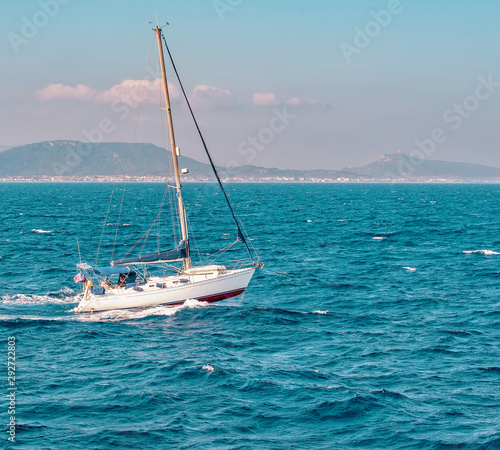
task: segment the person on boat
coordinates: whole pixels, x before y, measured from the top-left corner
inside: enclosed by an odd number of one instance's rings
[[[121,273],[119,277],[118,283],[117,283],[116,287],[119,288],[126,287],[126,281],[127,275],[123,273]]]
[[[103,279],[101,284],[102,286],[111,288],[115,287],[113,283],[105,276]]]

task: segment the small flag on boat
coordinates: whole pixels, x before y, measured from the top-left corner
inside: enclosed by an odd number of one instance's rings
[[[85,277],[80,273],[78,273],[74,278],[74,282],[78,283],[79,282],[83,282],[85,281]]]

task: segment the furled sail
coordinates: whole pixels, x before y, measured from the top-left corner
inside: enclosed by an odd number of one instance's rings
[[[187,248],[186,241],[182,240],[174,249],[167,250],[159,252],[143,255],[136,257],[128,258],[117,260],[112,261],[111,264],[113,266],[119,265],[136,264],[143,264],[161,262],[174,261],[186,258],[187,254]]]

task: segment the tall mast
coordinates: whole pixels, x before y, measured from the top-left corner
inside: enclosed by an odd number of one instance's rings
[[[186,215],[182,195],[182,188],[180,180],[180,175],[178,161],[178,152],[175,140],[172,117],[171,111],[169,94],[161,39],[162,32],[160,26],[153,30],[156,32],[159,55],[159,60],[162,74],[163,84],[167,114],[173,161],[177,195],[179,214],[181,229],[182,239],[186,241],[186,257],[184,261],[184,269],[187,269],[191,267],[191,262],[189,249],[188,232]]]

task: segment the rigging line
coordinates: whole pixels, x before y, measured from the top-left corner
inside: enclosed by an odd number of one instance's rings
[[[169,194],[170,212],[172,225],[173,233],[174,244],[175,246],[177,242],[177,238],[176,217],[176,210],[174,204],[176,202],[174,202],[171,190],[172,187],[168,182],[167,187]]]
[[[149,231],[144,237],[141,248],[139,252],[139,255],[142,255],[146,244],[149,237]],[[150,227],[150,231],[154,225],[155,222],[153,222],[152,226]]]
[[[195,246],[197,254],[198,254],[198,258],[201,262],[201,255],[199,249],[191,223],[188,215],[187,214],[187,218],[190,231],[190,236],[192,236]]]
[[[113,183],[113,187],[109,202],[108,201],[108,206],[104,222],[102,226],[102,229],[100,238],[96,254],[95,262],[94,267],[97,267],[100,250],[105,229],[106,223],[107,225],[107,220],[109,216],[109,213],[115,190],[117,182],[116,181]]]
[[[257,257],[259,263],[260,260],[260,257],[257,252],[254,245],[247,232],[246,231],[245,227],[244,227],[243,223],[240,223],[246,236],[249,243],[252,248],[253,251]]]
[[[214,262],[220,257],[233,246],[239,241],[237,240],[222,250],[221,249],[220,254],[213,259],[212,260],[211,262],[213,263]]]
[[[144,247],[153,227],[157,224],[160,219],[161,215],[161,211],[163,208],[163,206],[165,198],[165,191],[164,194],[162,201],[160,205],[159,211],[156,217],[153,221],[148,229],[142,235],[132,246],[125,254],[122,258],[123,259],[129,255],[139,244],[142,241],[144,241],[140,252],[141,255],[144,248]]]
[[[104,222],[102,231],[96,256],[95,266],[97,266],[98,259],[105,228],[109,214],[110,207],[112,202],[117,183],[116,179],[113,184],[113,188]],[[122,149],[122,153],[118,164],[116,174],[116,178],[118,176],[125,152],[126,144],[124,144]],[[151,58],[152,50],[153,50],[154,38],[151,43],[150,53],[148,61],[145,65],[144,70],[145,74],[149,66],[149,62]],[[130,129],[132,121],[132,117],[131,115],[127,128]],[[113,246],[113,254],[114,252],[115,244]],[[143,79],[146,78],[144,74]],[[115,236],[115,241],[116,243],[116,234]]]
[[[123,256],[121,259],[123,259],[127,257],[142,241],[142,240],[146,238],[146,237],[149,232],[149,230],[141,236],[130,248]],[[154,221],[153,224],[154,226]]]
[[[162,217],[161,217],[164,207],[165,202],[167,195],[167,193],[169,189],[167,184],[164,188],[164,190],[161,203],[158,212],[156,220],[157,220],[157,249],[158,253],[160,251],[161,243],[161,233]]]
[[[157,231],[156,229],[157,235],[157,253],[161,252],[160,251],[160,221],[158,221],[157,224]]]
[[[161,216],[166,198],[167,190],[165,189],[163,193],[162,199],[160,205],[155,221],[157,224],[157,250],[159,253],[160,249],[160,231]]]
[[[162,89],[158,90],[159,97],[161,122],[162,126],[162,135],[165,152],[165,156],[168,178],[173,178],[172,159],[168,157],[168,147],[167,138],[165,130],[165,122],[164,111],[166,111],[165,98],[162,94]],[[169,201],[173,235],[173,245],[176,246],[178,242],[177,234],[180,234],[180,218],[177,209],[177,203],[173,197],[173,192],[170,191],[170,180],[167,180],[167,187],[169,190]],[[158,60],[159,72],[161,71],[160,62]]]
[[[163,262],[160,264],[164,267],[162,268],[165,269],[165,268],[170,271],[173,271],[178,273],[183,272],[181,271],[183,270],[178,267],[171,264],[165,263],[167,262]],[[166,270],[164,270],[163,269],[164,277],[165,277]]]
[[[139,121],[141,111],[143,103],[145,91],[146,91],[146,81],[148,68],[150,67],[150,63],[153,49],[153,42],[150,49],[150,54],[144,69],[143,83],[138,112],[137,113],[130,153],[126,174],[127,178],[130,170],[131,161],[134,149],[135,142]],[[114,253],[118,234],[125,195],[127,186],[127,182],[125,182],[123,190],[122,195],[117,223],[115,233],[111,256],[111,260],[113,260]],[[129,123],[130,128],[132,121],[132,116]],[[126,144],[121,155],[123,156]]]
[[[228,250],[238,242],[240,242],[237,240],[232,243],[228,245],[222,249],[214,253],[209,255],[203,259],[199,261],[200,266],[204,261],[208,260],[212,260],[213,261],[216,259]],[[212,259],[212,258],[219,253],[220,253],[222,254],[218,256],[214,259]]]
[[[79,256],[79,261],[81,265],[82,263],[81,255],[80,251],[80,247],[78,237],[77,235],[76,241],[77,239],[77,244]]]
[[[109,215],[110,209],[118,181],[116,179],[118,176],[125,152],[126,144],[124,144],[122,148],[122,153],[117,167],[115,180],[113,184],[113,187],[110,199],[108,205],[108,207],[103,225],[100,239],[96,255],[95,266],[97,266],[100,249],[104,233],[105,228]],[[128,127],[130,127],[131,121],[130,119]],[[113,253],[114,251],[115,243],[113,246]],[[115,242],[116,240],[116,233],[115,235]],[[113,257],[110,258],[113,259]]]
[[[105,219],[103,224],[100,238],[96,254],[95,262],[95,266],[97,266],[100,250],[104,234],[105,229],[109,215],[110,209],[117,184],[117,180],[113,183],[113,187],[106,214]],[[147,69],[150,65],[151,56],[154,46],[154,37],[151,41],[150,53],[148,59],[144,67],[144,73],[146,75]],[[116,178],[118,176],[123,159],[126,146],[126,144],[124,144],[122,149],[122,153],[117,167],[116,174]],[[132,121],[132,116],[131,116],[128,124],[127,129],[130,129]],[[115,244],[113,246],[113,251],[114,253]],[[144,74],[143,80],[146,76]],[[115,236],[115,243],[116,241],[116,234]]]
[[[156,220],[154,220],[147,231],[131,246],[123,256],[121,259],[123,259],[127,257],[139,244],[149,236],[151,230],[154,226],[156,222]],[[144,248],[144,243],[143,246]],[[141,251],[142,253],[142,248]]]
[[[252,261],[255,262],[245,239],[242,233],[237,219],[234,213],[217,171],[211,157],[195,116],[182,83],[164,36],[162,32],[163,41],[173,68],[190,112],[196,127],[206,153],[213,171],[215,175],[220,188],[223,194],[237,229],[237,239],[243,243]]]
[[[146,240],[149,235],[155,224],[157,224],[160,219],[161,215],[161,212],[163,208],[164,200],[166,196],[164,191],[164,193],[163,198],[157,215],[150,226],[133,245],[129,249],[124,255],[122,258],[123,259],[127,257],[141,242],[141,241]],[[142,247],[143,248],[145,244],[145,242]],[[142,248],[141,251],[142,253]]]
[[[172,229],[172,234],[174,246],[179,242],[177,237],[178,229],[176,225],[176,221],[177,213],[175,205],[176,203],[173,197],[173,186],[171,186],[169,181],[167,181],[166,190],[168,191],[169,201],[170,216]],[[165,152],[167,158],[168,157],[167,152]],[[171,169],[169,166],[169,172]]]
[[[167,141],[167,137],[165,131],[165,122],[163,110],[161,107],[160,111],[160,115],[162,127],[162,133],[163,141],[165,152],[164,154],[166,163],[167,171],[166,177],[167,181],[166,189],[168,190],[169,197],[170,213],[172,225],[173,237],[174,241],[173,243],[174,247],[178,243],[177,236],[177,231],[175,217],[176,219],[176,212],[174,204],[175,202],[171,191],[170,190],[170,180],[172,173],[172,159],[168,157],[168,151],[166,150],[168,147]],[[159,88],[158,92],[160,100],[160,106],[163,106],[165,100],[161,90]]]

